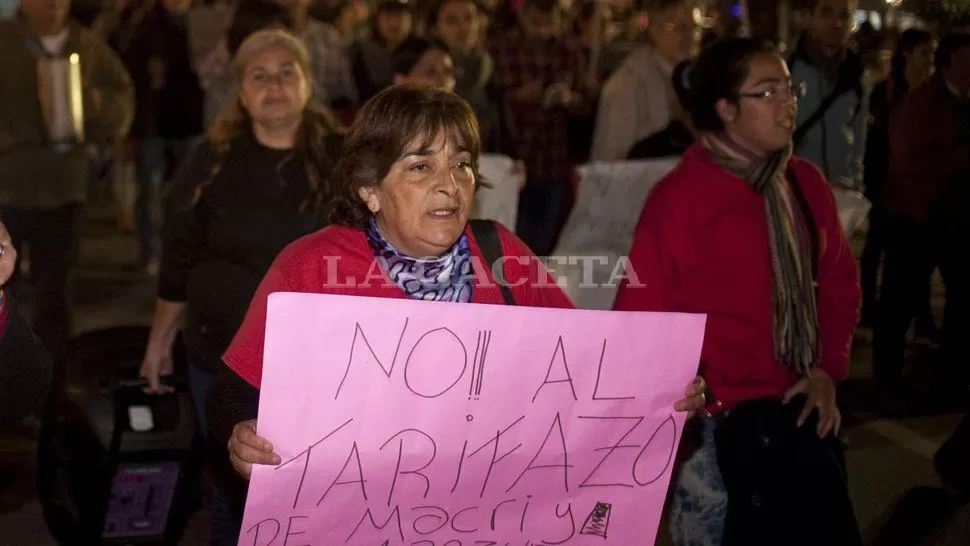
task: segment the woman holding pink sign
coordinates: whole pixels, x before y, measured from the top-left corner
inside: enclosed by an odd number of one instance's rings
[[[228,439],[231,461],[237,472],[248,479],[254,464],[275,465],[281,463],[269,440],[256,436],[256,413],[263,366],[263,347],[268,295],[279,291],[416,299],[439,302],[504,304],[569,309],[573,306],[529,248],[503,226],[490,222],[468,222],[476,188],[482,184],[477,171],[481,143],[473,110],[456,95],[439,90],[401,85],[381,92],[363,107],[350,131],[332,180],[337,195],[331,203],[330,226],[294,243],[281,253],[261,284],[243,324],[223,358],[233,372],[218,379],[216,397],[209,406],[215,431]],[[693,411],[703,406],[704,381],[698,377],[675,407],[679,411]],[[374,280],[373,264],[380,264],[381,279]],[[498,275],[491,266],[505,256]]]

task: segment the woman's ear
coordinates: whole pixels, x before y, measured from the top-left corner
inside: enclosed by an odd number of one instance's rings
[[[375,215],[380,211],[380,200],[379,189],[375,187],[363,187],[358,189],[358,195],[367,207],[370,212]]]
[[[718,100],[715,106],[717,114],[725,124],[733,123],[737,120],[739,113],[739,105],[724,98]]]

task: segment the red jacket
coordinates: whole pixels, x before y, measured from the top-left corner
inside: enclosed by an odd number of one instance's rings
[[[226,364],[249,383],[258,388],[261,382],[268,295],[277,292],[324,293],[389,298],[407,298],[406,294],[381,272],[363,231],[346,227],[332,226],[300,239],[286,247],[273,263],[256,292],[242,325],[223,357]],[[509,259],[504,262],[504,274],[517,305],[534,307],[573,308],[572,304],[544,268],[540,269],[534,255],[523,242],[501,225],[496,224],[504,256],[527,258],[522,260]],[[473,296],[473,303],[504,304],[504,299],[491,271],[487,271],[489,283],[479,283],[477,276]],[[484,263],[484,258],[469,228],[466,230],[475,263]]]
[[[630,254],[631,265],[640,286],[633,286],[631,277],[621,284],[614,307],[618,310],[703,313],[708,315],[700,368],[714,395],[729,408],[741,401],[782,395],[799,377],[772,356],[773,291],[764,198],[754,192],[744,181],[727,173],[696,146],[687,151],[681,163],[652,190],[641,216]],[[809,162],[794,157],[788,168],[800,185],[817,224],[820,256],[817,295],[820,330],[821,353],[818,365],[839,382],[847,376],[851,338],[857,322],[860,297],[857,268],[839,220],[832,191],[819,170]]]
[[[970,155],[966,146],[957,146],[952,96],[941,77],[934,77],[909,93],[892,118],[890,128],[890,170],[886,185],[886,203],[888,212],[907,216],[917,220],[924,220],[935,201],[942,186],[948,183],[954,174],[970,169]]]

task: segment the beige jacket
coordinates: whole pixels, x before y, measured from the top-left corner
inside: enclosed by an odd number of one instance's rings
[[[88,174],[86,152],[83,146],[76,146],[72,151],[60,153],[53,150],[46,144],[46,128],[38,93],[38,60],[28,45],[33,38],[18,18],[0,22],[0,131],[13,145],[0,149],[0,206],[31,209],[49,209],[84,201]],[[100,109],[96,112],[86,112],[86,136],[89,141],[118,139],[127,135],[133,115],[133,92],[131,80],[115,53],[95,34],[71,22],[65,51],[79,54],[81,60],[82,80],[85,89],[96,89],[100,96]]]
[[[671,114],[677,103],[671,80],[672,67],[656,53],[652,46],[644,45],[634,51],[605,83],[601,93],[590,161],[607,161],[624,160],[632,147],[639,141],[664,129],[671,120]]]

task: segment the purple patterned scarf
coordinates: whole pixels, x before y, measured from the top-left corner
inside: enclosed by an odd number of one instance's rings
[[[375,256],[379,259],[383,270],[393,282],[405,292],[409,298],[428,301],[444,301],[466,303],[471,302],[474,289],[471,252],[467,237],[463,234],[455,244],[441,256],[421,259],[407,256],[385,240],[377,228],[376,223],[372,218],[366,231],[368,242]]]

